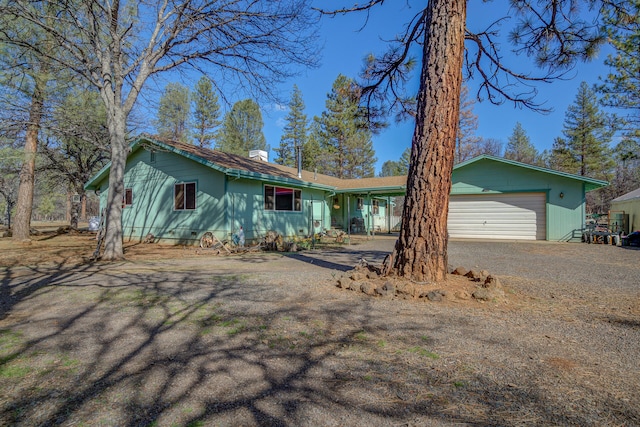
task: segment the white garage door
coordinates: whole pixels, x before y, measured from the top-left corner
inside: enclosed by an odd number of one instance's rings
[[[500,239],[544,240],[546,236],[546,198],[544,193],[518,193],[517,194],[451,195],[448,220],[448,229],[450,237],[467,238]]]

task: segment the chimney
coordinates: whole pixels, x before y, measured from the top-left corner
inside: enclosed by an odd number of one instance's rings
[[[298,174],[298,178],[301,179],[302,177],[302,159],[300,146],[296,146],[297,166]]]
[[[268,162],[268,152],[263,150],[250,150],[249,153],[249,158],[260,161]]]

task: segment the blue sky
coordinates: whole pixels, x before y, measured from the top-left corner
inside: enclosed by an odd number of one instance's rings
[[[355,13],[333,17],[323,17],[320,21],[321,60],[318,68],[301,71],[300,75],[276,89],[287,99],[295,83],[300,88],[306,107],[306,114],[310,120],[324,111],[326,98],[338,73],[356,79],[363,66],[363,58],[370,53],[381,54],[385,49],[385,40],[391,39],[424,6],[424,0],[392,0],[384,3],[383,7],[374,8],[368,19],[364,13]],[[599,76],[605,76],[609,69],[602,64],[608,52],[604,50],[591,63],[579,63],[563,80],[557,80],[550,84],[540,83],[535,86],[539,93],[536,100],[554,111],[546,115],[517,107],[508,103],[497,106],[486,101],[475,103],[474,112],[478,117],[477,135],[486,138],[493,138],[502,142],[504,147],[516,123],[520,122],[538,151],[550,149],[556,137],[561,136],[566,109],[574,101],[580,82],[585,81],[590,85],[597,83]],[[376,174],[380,172],[382,163],[387,160],[398,160],[404,149],[410,146],[414,125],[412,121],[396,124],[390,119],[390,127],[372,138],[377,157]],[[488,24],[510,13],[506,0],[469,0],[467,26],[472,31],[484,30]],[[283,105],[262,103],[265,139],[272,149],[279,145],[285,118],[287,112]],[[512,47],[504,38],[501,42],[501,53],[506,61],[519,72],[533,71],[534,67],[528,58],[515,55],[510,51]],[[166,81],[148,81],[146,101],[159,96]],[[326,7],[349,6],[357,0],[314,0],[314,5]],[[506,35],[510,26],[516,20],[512,18],[505,21],[501,32]],[[467,83],[471,94],[476,94],[478,84],[474,80]],[[186,80],[182,83],[194,88],[198,76]],[[238,93],[238,99],[228,99],[233,102],[246,98],[244,94]],[[411,83],[417,93],[418,83],[417,78]],[[275,155],[271,150],[269,158],[273,159]],[[419,51],[415,55],[419,60]]]
[[[383,9],[373,11],[365,27],[365,14],[354,14],[332,18],[323,17],[321,21],[321,37],[324,44],[320,68],[306,71],[280,89],[288,94],[295,83],[301,89],[306,106],[306,113],[310,119],[324,110],[326,96],[339,73],[356,78],[362,67],[362,60],[369,52],[382,53],[386,44],[380,39],[390,39],[418,11],[417,6],[412,8],[406,3],[424,3],[398,0],[386,3]],[[593,62],[586,64],[581,63],[568,76],[569,80],[535,85],[539,92],[537,100],[544,103],[544,108],[552,108],[553,112],[545,115],[525,109],[517,108],[507,103],[497,106],[486,101],[474,104],[474,112],[478,117],[478,136],[498,139],[505,145],[516,123],[520,122],[538,150],[550,149],[554,138],[561,135],[566,108],[574,101],[581,80],[593,85],[598,82],[598,76],[607,74],[607,68],[602,64],[607,52],[602,51]],[[377,157],[376,174],[380,171],[382,163],[387,160],[397,160],[405,148],[410,146],[413,129],[413,121],[398,125],[394,124],[373,139]],[[468,0],[468,25],[471,30],[480,30],[482,26],[509,12],[503,0],[485,3],[480,0]],[[265,123],[264,132],[268,142],[272,148],[278,146],[282,130],[283,119],[287,114],[278,105],[263,106]],[[517,57],[509,52],[511,46],[504,42],[502,52],[508,60],[524,71],[533,67],[526,57]],[[467,82],[471,93],[475,93],[477,82]],[[327,5],[338,3],[325,1],[320,3]],[[418,85],[417,79],[414,84],[416,89]]]

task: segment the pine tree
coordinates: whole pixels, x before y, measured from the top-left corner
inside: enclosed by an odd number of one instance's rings
[[[302,168],[305,170],[314,171],[321,167],[323,155],[320,142],[318,138],[319,132],[314,130],[318,125],[315,120],[310,123],[308,135],[302,151]]]
[[[521,124],[517,122],[510,137],[509,137],[504,157],[507,159],[529,164],[536,164],[539,155],[535,147],[531,143],[529,138]]]
[[[600,111],[598,107],[598,101],[595,91],[590,88],[586,82],[582,82],[579,87],[575,102],[569,106],[565,116],[563,132],[566,141],[557,140],[558,146],[554,148],[554,156],[560,159],[567,157],[562,160],[565,164],[572,165],[572,170],[568,171],[581,175],[595,178],[606,179],[613,166],[609,145],[612,134],[607,115]]]
[[[313,119],[317,124],[313,127],[314,137],[318,140],[323,158],[319,160],[323,173],[341,178],[357,178],[373,176],[375,171],[374,166],[376,160],[372,142],[372,133],[368,125],[364,109],[359,105],[360,95],[359,89],[352,80],[340,74],[335,81],[325,103],[326,109],[320,116]]]
[[[286,122],[279,146],[275,151],[277,156],[273,162],[292,167],[297,167],[297,149],[302,150],[301,155],[304,154],[304,147],[307,141],[307,134],[308,122],[307,117],[304,113],[305,106],[301,92],[296,85],[294,85],[291,99],[289,103],[289,112],[285,118]]]
[[[388,160],[383,163],[380,175],[382,177],[395,176],[399,176],[406,175],[408,172],[410,157],[410,148],[406,148],[403,152],[399,160],[398,161]]]
[[[389,44],[388,50],[373,61],[368,61],[364,73],[364,94],[367,99],[393,109],[403,108],[406,104],[402,102],[414,86],[410,76],[413,46],[417,47],[423,55],[419,66],[420,80],[412,116],[415,120],[410,168],[408,176],[406,202],[403,209],[401,229],[393,251],[382,273],[419,281],[441,282],[446,279],[448,262],[447,247],[447,217],[453,165],[463,71],[480,78],[480,87],[490,101],[497,103],[508,99],[521,107],[540,108],[530,91],[517,93],[521,87],[518,83],[535,80],[551,81],[573,67],[578,59],[588,59],[594,56],[603,37],[592,22],[584,19],[575,11],[580,4],[593,2],[569,0],[547,2],[522,0],[508,2],[515,19],[509,37],[516,50],[532,58],[543,71],[539,76],[530,73],[530,68],[520,73],[503,61],[497,40],[499,35],[495,24],[490,31],[475,34],[467,22],[467,0],[429,0],[422,3],[414,17]],[[386,2],[375,0],[324,12],[335,16],[353,12],[370,13]]]
[[[157,114],[157,129],[158,133],[161,137],[183,142],[188,142],[188,122],[190,114],[190,92],[188,88],[179,83],[168,83],[162,96]]]
[[[213,85],[211,81],[208,77],[204,76],[200,78],[192,95],[194,111],[193,113],[194,125],[194,137],[197,143],[201,147],[210,147],[212,141],[215,137],[215,130],[221,125],[220,114],[220,109],[218,97],[213,90]]]
[[[247,157],[250,150],[268,150],[265,137],[262,131],[264,125],[260,109],[257,103],[251,99],[245,99],[234,104],[231,110],[225,116],[216,146],[218,150]]]
[[[615,108],[620,110],[625,114],[621,121],[623,138],[633,140],[640,144],[640,48],[640,0],[624,0],[611,3],[606,3],[603,12],[604,30],[608,36],[608,40],[616,52],[608,56],[604,63],[612,70],[597,89],[603,96],[600,102],[605,106]]]
[[[577,162],[569,148],[566,139],[559,137],[557,137],[554,141],[549,158],[549,167],[554,170],[571,173],[577,173],[578,167]]]

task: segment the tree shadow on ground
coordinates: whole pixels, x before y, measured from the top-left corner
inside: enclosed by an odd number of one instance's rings
[[[58,271],[6,271],[3,281],[13,298],[0,325],[0,402],[0,425],[32,425],[101,424],[128,426],[151,425],[363,425],[416,424],[517,425],[534,418],[537,424],[587,425],[593,423],[589,413],[568,411],[547,397],[532,375],[525,384],[513,384],[464,367],[432,351],[448,327],[466,322],[470,329],[473,325],[462,313],[444,313],[430,321],[408,321],[398,330],[374,309],[371,300],[354,296],[309,303],[304,294],[292,295],[292,288],[281,289],[260,277],[217,274],[206,271],[154,271],[148,266],[123,263],[115,265],[93,265]],[[638,409],[617,401],[617,410],[638,420]],[[470,333],[469,345],[488,345]],[[429,310],[412,309],[426,317]]]

